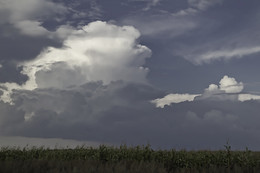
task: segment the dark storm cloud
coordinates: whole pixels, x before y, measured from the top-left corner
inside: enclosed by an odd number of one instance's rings
[[[11,108],[16,111],[20,110],[21,112],[17,118],[21,116],[29,120],[25,121],[21,120],[19,125],[13,128],[11,134],[16,134],[28,136],[51,137],[57,136],[65,138],[87,139],[93,133],[100,125],[99,121],[105,116],[109,117],[108,112],[113,113],[112,109],[117,107],[123,110],[139,109],[148,104],[151,99],[162,96],[164,93],[156,92],[152,87],[148,86],[135,84],[126,84],[122,82],[116,82],[104,87],[101,83],[97,83],[87,84],[79,88],[67,91],[65,90],[48,89],[44,90],[26,91],[23,92],[19,91],[13,95],[15,106],[11,107],[5,104],[5,107]],[[121,118],[128,117],[128,115],[123,115],[123,113]],[[7,110],[3,117],[8,116]],[[3,120],[4,124],[9,124]],[[113,121],[113,115],[110,121]]]
[[[228,139],[235,149],[243,149],[247,146],[251,149],[258,149],[260,142],[257,137],[260,130],[257,123],[260,119],[258,113],[259,101],[251,101],[241,102],[229,100],[224,101],[214,100],[196,100],[193,102],[185,102],[168,106],[163,109],[156,107],[149,101],[156,98],[161,97],[166,94],[148,85],[129,83],[119,81],[103,86],[101,82],[95,83],[90,83],[69,90],[47,89],[39,89],[32,91],[21,91],[14,93],[12,97],[14,100],[15,105],[12,106],[7,104],[1,103],[1,134],[31,137],[47,138],[51,137],[69,139],[103,142],[117,145],[122,143],[133,144],[144,144],[149,143],[155,147],[166,148],[170,147],[192,149],[220,149]]]

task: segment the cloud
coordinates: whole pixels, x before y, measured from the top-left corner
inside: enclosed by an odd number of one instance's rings
[[[155,16],[149,17],[145,16],[145,17],[140,16],[128,17],[122,21],[125,24],[129,24],[134,26],[140,31],[142,35],[146,36],[162,38],[161,36],[163,35],[167,35],[167,37],[171,37],[171,38],[179,36],[184,34],[197,27],[198,26],[198,22],[188,18],[185,18],[181,16],[174,16],[171,14],[160,14]]]
[[[71,11],[73,12],[72,18],[75,19],[79,19],[83,20],[87,18],[91,18],[93,20],[97,20],[101,18],[103,12],[101,7],[99,3],[95,0],[83,1],[85,0],[77,0],[69,2],[68,6],[71,7],[70,10]],[[87,11],[84,7],[83,10],[81,7],[84,6],[89,6],[89,8]]]
[[[140,33],[134,28],[127,26],[118,26],[103,22],[94,22],[82,28],[74,28],[67,24],[54,26],[50,31],[46,26],[45,18],[61,21],[64,13],[59,14],[46,10],[50,15],[45,16],[44,11],[38,14],[26,15],[23,11],[21,16],[26,16],[16,20],[11,31],[20,31],[19,44],[14,34],[15,44],[26,45],[22,56],[38,45],[28,46],[28,44],[35,44],[34,39],[42,40],[48,37],[58,41],[65,39],[62,45],[48,47],[39,54],[36,59],[24,61],[18,60],[20,66],[13,75],[19,78],[18,73],[23,72],[22,76],[28,76],[29,80],[8,80],[1,76],[0,97],[4,100],[13,104],[5,103],[0,100],[0,135],[15,136],[22,136],[21,140],[30,140],[26,137],[43,138],[47,138],[46,144],[49,138],[73,139],[83,141],[94,141],[98,143],[125,144],[145,144],[149,143],[156,148],[197,149],[223,149],[223,145],[229,137],[233,149],[244,149],[246,145],[251,149],[259,149],[260,144],[259,135],[259,96],[243,92],[244,84],[238,80],[229,76],[223,77],[220,83],[211,84],[202,94],[175,94],[168,94],[145,84],[148,71],[145,67],[145,60],[151,55],[151,51],[146,47],[139,44]],[[157,45],[168,50],[178,50],[180,45],[189,45],[184,48],[180,46],[181,55],[193,62],[201,56],[208,52],[236,50],[240,48],[257,47],[251,42],[253,33],[246,30],[243,37],[237,37],[243,35],[235,30],[225,28],[222,20],[208,18],[212,14],[208,13],[199,19],[201,13],[205,14],[203,10],[211,7],[189,7],[188,15],[175,16],[169,13],[156,13],[156,7],[148,11],[136,14],[136,18],[132,17],[141,29],[141,33],[145,33],[146,43],[158,49]],[[87,9],[82,13],[75,13],[76,21],[89,15]],[[179,11],[173,5],[165,7],[169,4],[160,3],[160,7],[174,11]],[[0,18],[10,19],[11,14],[0,10]],[[9,74],[5,62],[0,61],[3,66],[0,70],[3,74]],[[155,102],[151,104],[151,100],[157,100],[164,108],[158,109]],[[115,13],[110,15],[115,16],[122,12],[121,8]],[[149,38],[156,38],[156,42],[151,43]],[[114,4],[108,3],[111,9],[115,9]],[[13,50],[19,51],[9,42]],[[12,56],[2,55],[9,60]],[[233,33],[221,34],[227,30]],[[130,7],[123,12],[128,14]],[[176,39],[167,41],[166,37]],[[226,12],[219,15],[228,16]],[[215,25],[216,20],[222,24]],[[132,10],[140,7],[132,6]],[[43,43],[48,46],[50,41]],[[7,23],[7,19],[0,22]],[[217,30],[210,30],[212,26]],[[216,32],[213,37],[208,36]],[[196,11],[196,15],[190,15]],[[178,45],[170,45],[174,42]],[[203,25],[203,29],[198,27]],[[57,32],[61,35],[57,37]],[[9,140],[10,144],[14,140]],[[111,13],[107,12],[108,17]],[[198,42],[196,38],[200,38]]]
[[[242,58],[248,55],[255,54],[260,52],[260,47],[256,46],[258,47],[245,47],[228,50],[211,51],[200,55],[199,56],[197,59],[195,59],[196,64],[209,63],[213,61],[221,59],[228,60],[232,59],[233,58]]]
[[[239,94],[238,100],[242,102],[252,100],[260,100],[260,95],[245,94]]]
[[[232,122],[237,118],[233,115],[227,114],[226,115],[222,112],[218,110],[212,110],[210,111],[205,113],[203,117],[204,120],[206,121],[218,123],[222,123],[228,121]]]
[[[9,14],[7,20],[16,21],[18,21],[31,18],[32,19],[33,19],[37,17],[41,17],[45,15],[59,14],[63,14],[67,9],[62,4],[51,2],[53,1],[46,0],[40,1],[42,0],[25,0],[21,2],[17,0],[1,0],[1,8],[0,6],[1,11],[8,12],[7,14]]]
[[[210,84],[208,88],[205,89],[203,96],[211,97],[212,95],[227,94],[237,94],[241,92],[244,88],[244,84],[241,82],[238,83],[235,78],[225,75],[220,81],[219,84],[219,86],[215,84]]]
[[[235,78],[228,77],[226,74],[220,81],[219,83],[220,83],[219,87],[221,91],[222,90],[226,92],[224,93],[238,93],[242,91],[244,87],[242,82],[238,83],[235,79]]]
[[[41,26],[41,22],[29,20],[25,20],[17,22],[16,26],[19,28],[22,34],[33,36],[47,36],[49,33],[49,31],[43,27]]]
[[[259,124],[259,101],[253,100],[243,102],[234,100],[202,99],[196,99],[201,96],[197,96],[193,101],[188,101],[180,102],[166,106],[162,109],[158,109],[149,101],[158,98],[162,98],[165,93],[148,85],[118,81],[107,84],[100,82],[91,82],[80,86],[76,86],[65,89],[57,88],[40,88],[33,90],[14,90],[12,95],[13,105],[8,104],[0,101],[0,108],[1,112],[0,121],[0,135],[9,136],[17,136],[35,138],[46,138],[43,143],[51,138],[67,139],[81,141],[93,141],[96,143],[107,143],[113,145],[118,145],[124,143],[131,145],[140,145],[150,143],[154,148],[199,149],[221,149],[229,138],[233,149],[244,149],[246,146],[253,150],[259,149],[260,142],[257,137],[260,131]],[[223,93],[228,95],[231,93]],[[178,98],[182,99],[182,95]]]
[[[205,89],[205,91],[199,99],[210,99],[217,100],[215,99],[222,100],[240,101],[242,102],[252,100],[259,100],[260,98],[260,96],[258,95],[248,94],[240,93],[242,92],[244,88],[244,84],[241,82],[238,83],[235,78],[230,77],[226,75],[220,80],[219,85],[219,86],[215,84],[210,84],[208,88]]]
[[[49,39],[62,42],[65,39],[75,30],[74,26],[84,25],[87,23],[86,18],[91,19],[101,15],[101,12],[95,0],[84,2],[88,5],[91,4],[89,8],[86,13],[78,8],[83,2],[76,1],[70,2],[55,2],[51,0],[25,0],[22,2],[18,0],[0,0],[1,5],[0,10],[1,17],[0,24],[8,28],[4,35],[10,36],[14,35],[14,31],[12,32],[10,31],[15,29],[15,34],[21,34],[18,36],[25,36],[35,38],[39,37],[40,38]],[[80,21],[83,17],[85,21]],[[78,23],[74,24],[75,20]]]
[[[152,1],[148,3],[147,7],[144,8],[145,12],[146,11],[151,9],[151,7],[155,6],[161,1],[163,0],[152,0]]]
[[[258,30],[260,24],[253,22],[258,14],[258,10],[248,10],[255,6],[255,4],[249,3],[237,4],[231,8],[224,8],[230,3],[222,0],[190,0],[187,8],[174,13],[175,16],[182,16],[196,21],[197,26],[192,33],[186,31],[186,35],[180,39],[178,43],[172,43],[173,55],[182,57],[196,65],[203,65],[212,63],[218,63],[222,61],[228,62],[230,65],[232,60],[241,61],[236,59],[255,57],[259,54],[260,50],[258,41],[259,37]],[[242,25],[239,19],[243,18],[243,16],[251,20],[244,20]],[[243,13],[237,11],[237,8],[243,7]],[[221,3],[223,3],[223,7],[217,8]],[[215,5],[216,7],[211,10],[207,10]],[[249,11],[250,11],[248,16],[243,15]],[[215,15],[217,11],[222,15]],[[226,16],[234,16],[230,18]]]
[[[146,47],[137,43],[136,41],[140,35],[138,31],[134,28],[129,26],[125,26],[121,27],[104,22],[98,21],[97,22],[93,22],[82,28],[82,30],[75,31],[73,35],[64,41],[64,45],[61,49],[53,48],[49,48],[43,52],[34,60],[21,64],[24,68],[24,73],[31,77],[31,79],[35,78],[34,85],[40,88],[53,87],[63,88],[72,85],[80,85],[90,81],[98,81],[100,80],[107,84],[112,81],[121,80],[141,82],[145,82],[145,78],[148,70],[142,67],[145,63],[145,59],[151,55],[151,51]]]
[[[21,85],[21,84],[28,79],[26,75],[22,75],[21,72],[22,68],[17,68],[16,63],[12,62],[4,62],[4,60],[1,66],[0,64],[0,74],[4,74],[6,75],[1,75],[0,78],[0,83],[11,82],[15,82]]]
[[[187,101],[193,101],[195,97],[199,96],[198,94],[194,95],[188,94],[170,94],[168,95],[164,96],[166,97],[156,99],[151,101],[152,104],[153,102],[156,106],[157,107],[164,108],[165,105],[171,105],[173,103],[179,103]]]
[[[214,84],[210,84],[208,88],[205,89],[206,92],[215,93],[219,93],[219,89],[218,85]]]
[[[200,94],[169,94],[162,98],[158,98],[151,101],[154,105],[155,103],[156,107],[164,108],[165,104],[166,105],[176,104],[188,101],[191,102],[198,100],[202,100],[221,101],[239,101],[244,102],[242,101],[256,100],[260,100],[260,95],[244,94],[241,93],[244,88],[244,86],[242,82],[237,83],[236,79],[226,75],[219,81],[219,86],[215,84],[210,84],[209,87],[204,90],[204,93]]]
[[[177,17],[184,16],[191,16],[199,14],[201,12],[205,11],[211,7],[222,3],[224,1],[222,0],[188,0],[188,8],[184,9],[181,10],[172,14],[172,15]]]
[[[159,98],[151,101],[154,105],[155,103],[156,107],[164,108],[165,105],[170,105],[174,103],[179,103],[187,101],[194,101],[194,99],[209,99],[209,98],[213,99],[224,100],[228,99],[235,100],[237,99],[237,96],[225,95],[226,94],[239,93],[243,90],[243,86],[244,87],[242,82],[238,83],[234,78],[229,77],[226,75],[220,80],[219,84],[221,84],[219,86],[215,84],[210,84],[208,88],[206,88],[204,93],[202,94],[169,94],[162,98]]]
[[[120,127],[122,123],[132,122],[136,119],[140,119],[142,108],[146,111],[153,107],[148,101],[163,94],[148,85],[122,82],[118,81],[105,85],[99,82],[88,83],[84,85],[65,90],[59,89],[39,89],[30,91],[26,90],[15,90],[12,96],[14,104],[12,105],[1,102],[0,101],[1,119],[0,127],[2,135],[8,135],[34,137],[47,138],[60,138],[81,140],[107,142],[110,142],[109,139],[104,140],[104,130],[109,129],[108,132],[113,142],[120,143],[120,136],[113,138],[110,133]],[[113,129],[115,124],[116,129]],[[130,131],[126,130],[128,134]]]
[[[189,8],[181,10],[177,12],[172,14],[172,15],[177,17],[184,16],[194,15],[198,13],[199,11],[197,9],[191,8],[189,6]]]
[[[55,35],[55,32],[48,31],[47,29],[42,26],[42,22],[39,22],[46,18],[52,17],[57,19],[68,12],[68,9],[63,5],[59,3],[55,3],[51,1],[47,0],[25,0],[22,2],[18,0],[1,0],[0,3],[1,5],[0,10],[0,14],[3,14],[1,18],[1,20],[0,24],[5,25],[3,24],[9,23],[19,30],[21,33],[30,36],[44,36]]]
[[[188,0],[188,3],[191,7],[196,8],[200,10],[205,10],[217,4],[220,4],[224,1],[222,0]]]
[[[235,78],[230,77],[226,75],[220,80],[219,85],[219,86],[215,84],[210,84],[208,88],[206,88],[203,94],[199,97],[196,99],[205,99],[222,100],[241,101],[247,101],[252,99],[253,100],[258,100],[259,98],[259,96],[258,95],[246,94],[240,93],[243,91],[244,87],[243,81],[238,83]]]
[[[103,81],[106,85],[112,81],[122,80],[145,83],[148,70],[147,68],[143,67],[145,61],[151,54],[151,50],[145,46],[139,44],[137,40],[141,34],[134,27],[128,26],[122,26],[122,27],[99,21],[95,21],[85,26],[79,30],[75,30],[71,36],[66,40],[65,40],[62,48],[58,48],[50,47],[45,50],[33,60],[23,62],[18,66],[23,67],[22,74],[27,75],[29,78],[24,84],[20,85],[13,83],[2,83],[0,85],[9,89],[3,90],[5,94],[0,97],[6,102],[10,102],[9,95],[12,90],[17,89],[32,90],[38,88],[45,88],[54,87],[63,89],[74,85],[78,86],[91,81]]]
[[[148,85],[122,82],[118,81],[105,85],[100,82],[94,82],[64,90],[60,89],[49,88],[32,90],[33,91],[19,90],[15,91],[12,97],[15,104],[11,105],[0,102],[1,117],[0,130],[0,135],[11,136],[17,136],[35,138],[47,138],[46,141],[50,138],[69,139],[81,141],[93,141],[96,143],[107,143],[113,145],[118,145],[124,143],[129,145],[146,144],[148,141],[154,148],[199,149],[221,149],[229,138],[233,149],[244,149],[246,146],[253,150],[258,149],[260,142],[257,137],[260,131],[258,123],[259,117],[259,101],[242,102],[227,100],[198,100],[182,102],[167,106],[160,110],[148,101],[161,97],[164,93]]]

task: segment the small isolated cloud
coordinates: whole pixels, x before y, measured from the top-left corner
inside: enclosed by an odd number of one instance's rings
[[[137,40],[141,34],[134,27],[128,26],[122,26],[122,27],[99,21],[88,24],[79,30],[74,30],[72,35],[64,41],[64,44],[62,48],[58,48],[50,47],[43,51],[36,59],[20,63],[20,67],[23,68],[22,73],[30,78],[24,84],[20,85],[13,83],[2,83],[0,86],[7,88],[8,89],[1,89],[4,93],[0,98],[6,102],[10,102],[10,92],[15,89],[32,90],[38,88],[51,88],[51,87],[63,89],[72,86],[78,86],[93,81],[101,81],[107,84],[113,81],[121,80],[135,82],[145,83],[148,69],[143,66],[145,62],[146,58],[150,57],[151,53],[150,49],[138,43]]]
[[[173,103],[179,103],[187,101],[193,101],[195,97],[199,96],[198,94],[194,95],[188,94],[171,94],[167,95],[165,97],[156,99],[151,101],[152,104],[153,102],[156,106],[157,107],[164,108],[164,106],[169,105],[171,105]]]
[[[171,94],[164,96],[166,97],[155,99],[150,102],[156,105],[156,107],[164,108],[165,105],[170,105],[174,103],[181,103],[187,101],[191,102],[193,101],[200,100],[221,101],[242,101],[240,102],[251,100],[260,100],[260,95],[244,94],[241,93],[244,88],[244,86],[242,82],[237,83],[236,79],[226,75],[220,80],[219,85],[214,84],[210,84],[209,87],[204,90],[204,93],[200,94]]]

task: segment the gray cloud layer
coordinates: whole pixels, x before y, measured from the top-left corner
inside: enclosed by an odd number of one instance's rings
[[[15,105],[11,105],[1,102],[0,106],[1,112],[1,135],[9,135],[33,137],[48,138],[52,137],[59,138],[101,142],[116,144],[124,142],[128,144],[144,144],[149,143],[156,147],[170,148],[171,147],[193,149],[220,149],[228,138],[235,149],[243,149],[247,146],[253,149],[258,149],[259,144],[258,135],[260,131],[258,124],[260,118],[258,114],[259,101],[249,101],[241,102],[234,100],[197,99],[192,102],[184,102],[165,107],[164,109],[158,108],[151,104],[150,100],[161,97],[165,94],[147,85],[140,84],[128,83],[118,81],[105,86],[101,83],[91,83],[67,90],[53,89],[39,89],[32,91],[18,91],[13,94],[13,98]]]

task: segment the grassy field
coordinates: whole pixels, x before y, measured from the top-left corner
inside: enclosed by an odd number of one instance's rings
[[[17,172],[58,173],[58,172],[81,173],[99,173],[97,172],[119,173],[123,172],[130,173],[135,172],[146,173],[166,173],[170,172],[177,173],[211,173],[228,172],[241,173],[260,172],[260,152],[253,152],[247,149],[244,151],[231,151],[231,147],[227,145],[225,150],[215,151],[187,151],[183,150],[179,151],[173,150],[153,150],[149,145],[145,146],[128,147],[124,145],[117,148],[102,145],[97,148],[84,147],[78,147],[74,149],[57,149],[35,148],[2,148],[0,151],[0,172],[9,172],[7,173]]]

